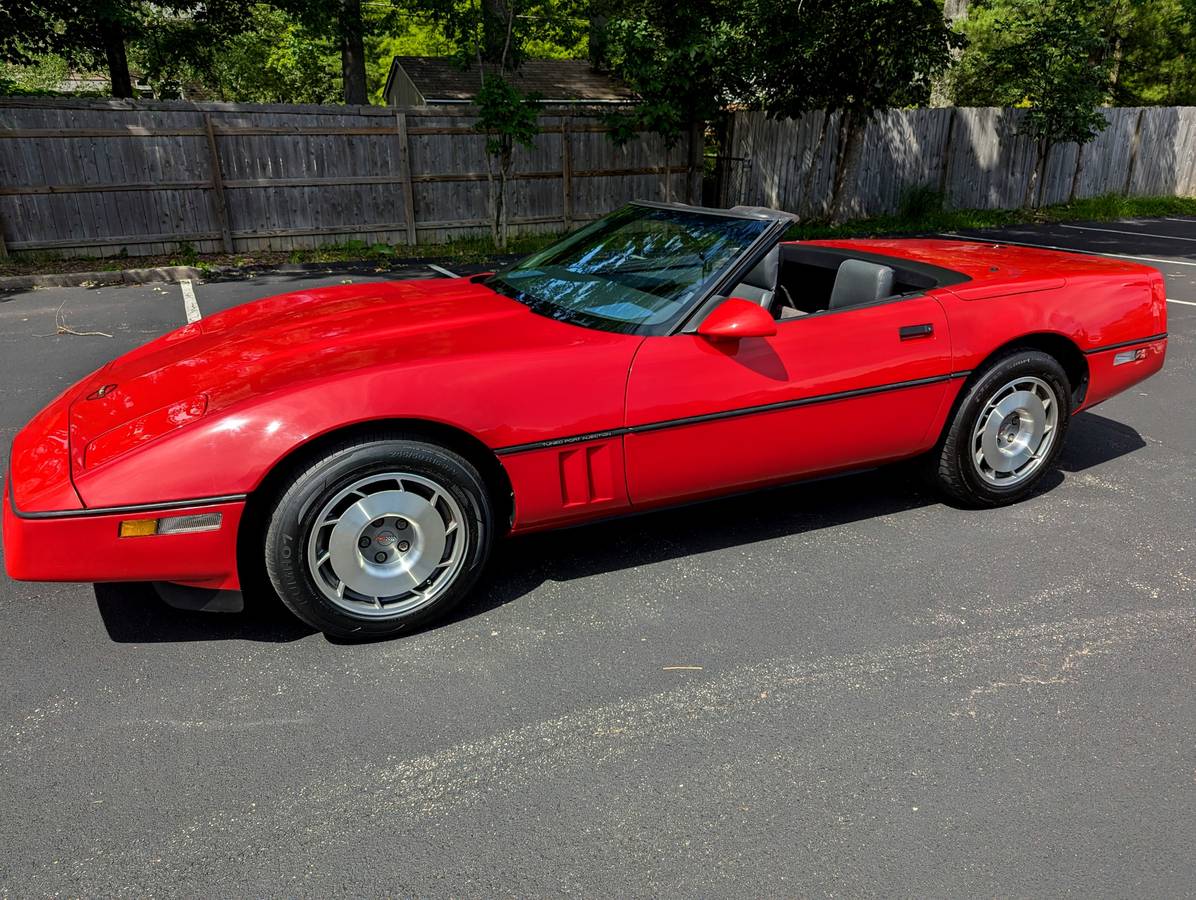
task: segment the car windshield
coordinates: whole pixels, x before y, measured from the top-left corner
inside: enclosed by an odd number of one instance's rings
[[[770,221],[671,208],[629,205],[585,228],[561,242],[528,257],[487,280],[493,288],[550,317],[590,327],[619,332],[662,331],[679,319],[697,298],[771,225]]]

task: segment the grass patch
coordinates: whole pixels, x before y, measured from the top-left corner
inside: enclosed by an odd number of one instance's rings
[[[488,236],[463,238],[437,244],[371,244],[359,239],[315,249],[286,252],[269,251],[235,254],[199,254],[192,245],[182,244],[169,255],[130,257],[125,254],[104,258],[70,258],[43,251],[19,253],[0,261],[0,275],[16,275],[115,270],[175,265],[194,266],[205,274],[226,267],[266,266],[290,263],[376,262],[381,265],[408,259],[441,261],[448,265],[487,265],[504,257],[523,256],[544,248],[563,237],[560,233],[513,236],[506,250],[499,252]],[[1027,210],[945,210],[942,195],[927,186],[910,190],[902,199],[898,215],[861,219],[837,225],[813,220],[793,226],[785,235],[789,240],[890,235],[916,235],[1026,224],[1078,221],[1110,221],[1129,218],[1196,215],[1196,198],[1157,197],[1137,198],[1109,195]]]
[[[922,234],[1026,224],[1040,224],[1071,221],[1110,221],[1129,218],[1169,216],[1196,216],[1196,198],[1170,197],[1137,198],[1107,195],[1033,209],[999,210],[944,210],[941,194],[920,187],[907,193],[902,202],[900,214],[856,220],[837,225],[816,221],[798,224],[790,228],[785,237],[791,240],[897,234]]]
[[[561,234],[536,234],[511,237],[505,250],[498,250],[489,237],[470,237],[437,244],[368,244],[364,241],[352,240],[339,244],[317,248],[292,251],[288,259],[295,263],[317,263],[363,261],[387,261],[395,259],[446,259],[463,264],[482,263],[504,255],[524,256],[537,251],[560,239]]]

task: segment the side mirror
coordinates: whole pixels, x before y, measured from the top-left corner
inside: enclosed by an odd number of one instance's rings
[[[720,304],[702,321],[697,330],[697,335],[716,340],[732,340],[751,337],[767,337],[777,334],[776,323],[770,314],[758,304],[741,298],[732,297]]]

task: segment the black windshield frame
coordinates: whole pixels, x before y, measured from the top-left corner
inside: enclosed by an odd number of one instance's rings
[[[789,223],[787,219],[676,204],[636,201],[607,215],[539,252],[528,256],[486,278],[485,282],[491,289],[526,305],[536,313],[567,323],[598,330],[639,335],[665,335],[677,332],[692,314],[711,297],[727,289],[781,237]],[[758,233],[721,265],[696,284],[691,296],[658,322],[634,322],[592,314],[583,310],[566,309],[549,299],[537,296],[504,278],[508,273],[530,265],[533,260],[544,260],[555,254],[575,248],[611,227],[612,221],[625,221],[628,214],[641,209],[645,218],[667,216],[708,218],[712,227],[717,227],[721,220],[731,219],[759,224]]]

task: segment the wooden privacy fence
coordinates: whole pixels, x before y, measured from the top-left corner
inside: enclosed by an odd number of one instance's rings
[[[475,112],[468,107],[399,109],[379,107],[243,105],[15,98],[0,101],[0,251],[48,251],[88,255],[143,255],[176,251],[184,243],[204,252],[298,249],[357,239],[372,243],[414,243],[487,232],[489,223],[485,137],[474,130]],[[516,149],[514,179],[508,188],[512,231],[554,231],[597,218],[633,198],[686,200],[700,190],[700,174],[687,169],[688,147],[666,152],[661,140],[646,133],[619,149],[609,139],[602,109],[546,107],[533,148]]]
[[[1111,193],[1138,196],[1190,196],[1196,194],[1196,108],[1111,108],[1102,110],[1109,125],[1087,145],[1059,144],[1049,150],[1042,179],[1031,185],[1039,161],[1037,142],[1025,131],[1023,109],[949,108],[890,110],[875,116],[865,128],[856,175],[844,184],[842,208],[849,218],[897,213],[909,190],[923,187],[941,193],[948,208],[1015,208],[1023,205],[1029,192],[1034,203],[1048,204]],[[738,112],[732,117],[720,199],[723,204],[742,203],[780,208],[808,217],[829,215],[832,199],[841,116],[832,114],[821,142],[825,113],[814,112],[797,119],[770,120],[762,112]]]

